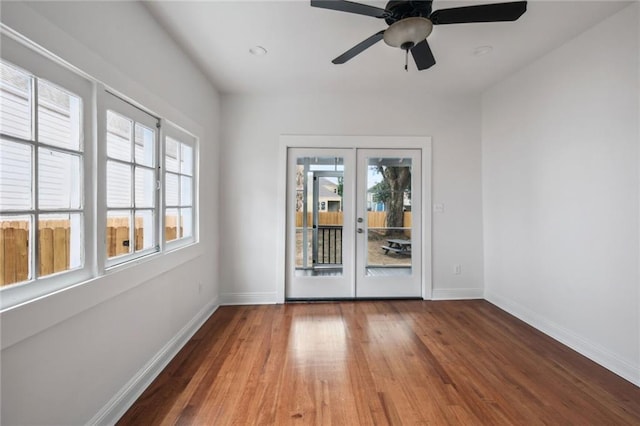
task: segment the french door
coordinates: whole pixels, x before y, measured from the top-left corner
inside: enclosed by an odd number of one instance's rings
[[[363,149],[289,148],[287,174],[287,254],[286,299],[376,298],[420,297],[422,288],[421,241],[421,154],[419,149]]]

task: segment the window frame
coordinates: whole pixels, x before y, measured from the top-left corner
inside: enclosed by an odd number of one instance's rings
[[[35,299],[89,279],[94,276],[95,264],[95,237],[92,231],[95,227],[95,217],[94,194],[91,190],[94,177],[94,171],[91,166],[94,153],[94,143],[92,139],[92,130],[94,125],[93,102],[94,85],[92,80],[53,59],[43,52],[32,48],[2,32],[0,36],[2,47],[2,61],[31,76],[32,87],[31,98],[32,136],[30,140],[10,135],[1,135],[4,140],[30,145],[32,150],[31,156],[32,162],[31,176],[32,182],[32,209],[25,210],[5,211],[4,215],[22,213],[33,217],[29,238],[29,246],[30,256],[29,265],[31,276],[28,280],[1,287],[0,310]],[[55,211],[72,214],[77,211],[81,212],[83,219],[79,230],[83,244],[80,255],[82,263],[80,267],[39,277],[38,215],[51,213]],[[38,120],[38,97],[37,83],[38,79],[47,82],[81,99],[80,149],[76,151],[41,142],[36,132]],[[80,156],[82,178],[80,182],[80,209],[40,209],[38,205],[38,148],[52,149],[57,152],[66,152]]]
[[[167,120],[162,120],[161,149],[161,176],[162,189],[161,236],[163,249],[169,251],[195,243],[199,241],[199,208],[198,204],[199,170],[199,141],[197,137],[184,129]],[[166,177],[167,173],[176,174],[180,176],[188,176],[192,178],[191,191],[192,198],[190,206],[192,210],[192,214],[191,221],[192,231],[190,236],[178,238],[167,241],[165,232],[166,222],[166,209],[186,207],[181,205],[168,207],[166,203],[166,192],[167,188],[166,183]],[[167,138],[170,138],[182,144],[189,146],[192,151],[192,173],[190,176],[185,174],[172,172],[168,171],[166,165],[166,148]],[[178,186],[181,190],[180,182]]]
[[[103,242],[98,245],[98,256],[100,267],[103,272],[142,257],[162,252],[161,245],[158,233],[160,220],[161,201],[160,190],[160,142],[161,132],[160,119],[146,110],[132,103],[103,86],[98,88],[97,106],[98,126],[98,143],[97,158],[99,175],[97,180],[98,188],[98,241]],[[142,208],[138,209],[135,205],[135,135],[132,141],[132,157],[129,162],[107,156],[107,111],[111,111],[133,121],[133,126],[135,130],[135,124],[141,124],[155,132],[154,145],[154,166],[145,168],[149,170],[153,169],[155,182],[153,210],[155,213],[153,227],[154,239],[155,243],[152,247],[138,251],[135,250],[135,211],[140,210],[146,210],[150,208]],[[133,244],[132,252],[108,258],[107,249],[107,223],[108,211],[130,210],[133,218],[129,232],[129,244]],[[132,167],[131,184],[131,207],[109,207],[107,203],[107,165],[110,161],[120,164],[126,164]]]
[[[199,148],[199,138],[111,88],[27,38],[0,24],[1,59],[30,75],[34,75],[79,97],[82,101],[82,124],[80,129],[82,148],[82,167],[81,195],[83,211],[81,237],[84,241],[83,266],[79,268],[0,287],[0,313],[39,301],[69,289],[97,282],[99,278],[118,272],[123,268],[149,261],[180,248],[168,263],[182,262],[202,251],[197,246],[199,242],[199,202],[198,198]],[[155,129],[156,183],[155,210],[156,214],[155,243],[154,248],[135,256],[128,257],[115,264],[107,263],[106,234],[107,201],[106,174],[106,132],[103,138],[99,131],[100,126],[106,129],[106,114],[101,114],[98,107],[108,94],[152,117],[162,125]],[[164,149],[165,131],[174,135],[173,138],[191,146],[193,150],[192,193],[192,236],[167,243],[164,237]],[[37,225],[35,225],[28,244],[36,252]],[[32,173],[33,187],[38,176]],[[37,101],[31,105],[32,110],[37,108]],[[31,263],[37,265],[34,254]]]

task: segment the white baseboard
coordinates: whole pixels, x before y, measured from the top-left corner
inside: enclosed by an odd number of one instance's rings
[[[221,305],[250,305],[273,304],[277,303],[277,292],[248,292],[244,293],[221,293]]]
[[[589,341],[567,329],[557,324],[547,320],[543,317],[515,302],[486,291],[485,296],[486,300],[537,329],[609,370],[634,384],[640,387],[640,359],[635,366],[633,363],[621,358],[607,349],[599,345]]]
[[[483,288],[456,288],[452,289],[432,289],[432,300],[457,300],[480,299],[484,299],[484,292]]]
[[[219,305],[217,298],[204,307],[144,366],[132,377],[87,424],[94,425],[112,425],[117,422],[168,364],[211,315],[215,312]]]

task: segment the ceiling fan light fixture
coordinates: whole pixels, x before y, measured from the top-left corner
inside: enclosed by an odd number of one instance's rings
[[[384,33],[384,40],[387,45],[407,50],[426,39],[432,31],[433,25],[429,19],[421,17],[410,17],[398,21],[389,26],[389,27]]]

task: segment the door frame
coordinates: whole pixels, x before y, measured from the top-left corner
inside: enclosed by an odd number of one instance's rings
[[[289,148],[311,148],[376,149],[421,149],[422,172],[421,176],[422,192],[422,208],[421,226],[422,248],[421,261],[422,265],[421,288],[422,298],[429,301],[432,297],[432,220],[431,211],[432,141],[430,136],[363,136],[315,135],[280,135],[277,171],[278,181],[276,207],[277,224],[276,253],[276,303],[285,303],[285,295],[287,259],[286,253],[287,245],[286,237],[287,229],[287,153]]]

